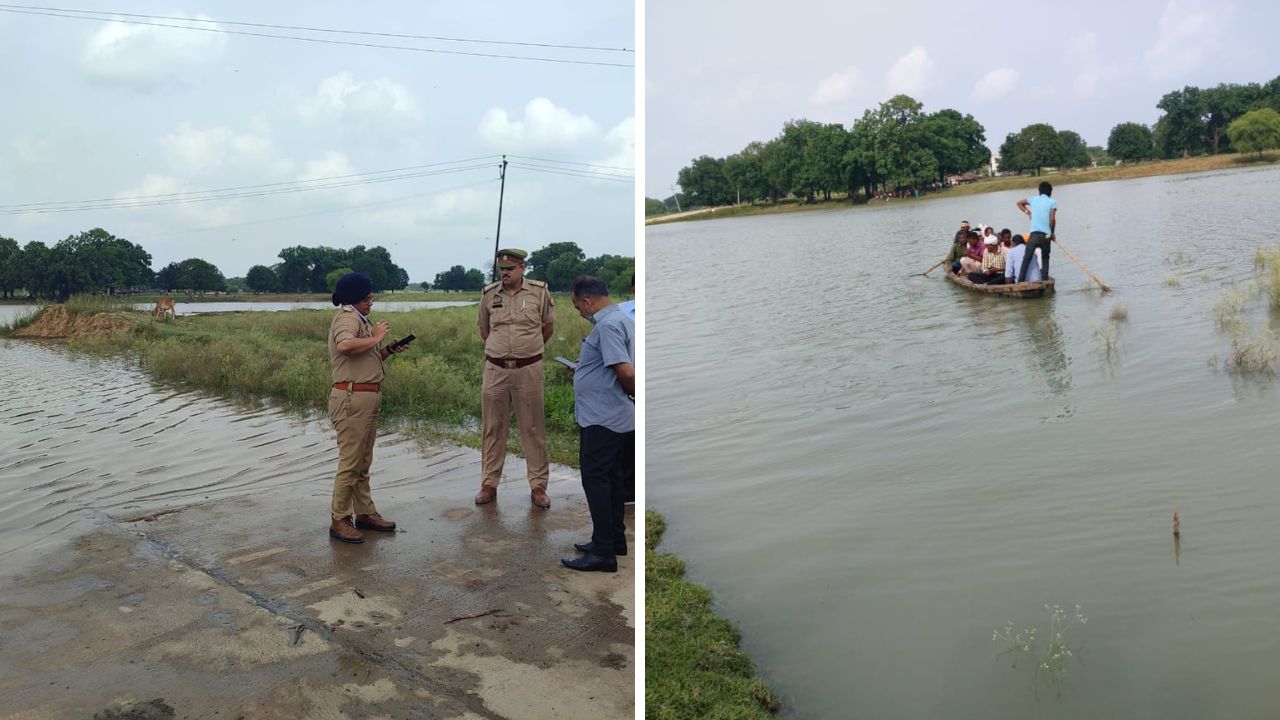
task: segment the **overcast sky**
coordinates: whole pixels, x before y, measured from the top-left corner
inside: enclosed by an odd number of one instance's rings
[[[723,158],[755,140],[768,141],[779,134],[785,121],[799,118],[850,125],[866,110],[901,92],[916,98],[928,113],[949,107],[974,116],[986,129],[987,145],[996,151],[1007,134],[1039,121],[1080,133],[1089,145],[1104,145],[1112,127],[1121,122],[1155,123],[1160,96],[1188,85],[1211,86],[1223,82],[1266,82],[1280,74],[1280,49],[1275,34],[1280,25],[1280,4],[1273,0],[1227,1],[1171,0],[1044,2],[998,2],[967,0],[948,2],[821,1],[792,4],[754,0],[705,0],[698,3],[650,0],[646,4],[646,196],[668,197],[680,169],[702,154]]]
[[[96,226],[146,247],[156,268],[192,256],[212,261],[227,277],[241,276],[254,264],[273,264],[284,246],[385,246],[415,282],[458,264],[481,268],[491,260],[497,219],[499,154],[544,158],[531,163],[572,173],[508,168],[501,244],[535,250],[554,241],[574,241],[589,255],[634,255],[634,69],[384,49],[0,12],[0,205],[150,197],[143,202],[170,201],[178,193],[275,184],[255,191],[295,188],[297,182],[478,158],[483,160],[422,168],[415,173],[484,165],[472,170],[304,192],[126,209],[0,215],[0,235],[48,244]],[[540,2],[281,2],[122,0],[69,5],[92,10],[216,20],[218,29],[471,52],[635,65],[634,10],[632,3]],[[472,39],[629,49],[617,52],[318,33],[229,24],[258,23]]]

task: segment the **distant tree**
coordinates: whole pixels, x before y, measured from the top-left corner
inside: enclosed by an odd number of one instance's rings
[[[261,265],[255,265],[249,269],[245,279],[246,286],[253,292],[262,293],[278,292],[279,288],[279,282],[275,272],[271,268]]]
[[[225,288],[228,293],[240,294],[246,292],[248,289],[246,278],[242,277],[225,278]]]
[[[630,257],[610,255],[604,255],[587,260],[584,264],[582,274],[591,274],[604,280],[612,295],[627,294],[631,276],[634,274],[635,259]]]
[[[224,276],[213,264],[198,258],[191,258],[186,260],[169,264],[156,274],[154,284],[163,290],[179,290],[195,292],[226,291],[226,282]]]
[[[573,278],[585,272],[585,255],[575,242],[557,242],[535,251],[529,255],[527,273],[530,278],[547,282],[552,291],[565,291],[570,288]]]
[[[21,248],[14,239],[0,236],[0,289],[3,293],[3,299],[10,299],[20,283]]]
[[[986,146],[985,129],[969,114],[964,115],[953,109],[943,109],[922,119],[927,144],[935,156],[938,166],[937,181],[944,182],[946,177],[972,171],[987,165],[990,160],[990,149]]]
[[[667,211],[665,203],[661,200],[652,198],[645,197],[645,213],[646,217],[663,214]]]
[[[1201,91],[1204,112],[1203,117],[1206,134],[1206,141],[1215,155],[1219,152],[1226,128],[1232,122],[1250,110],[1260,106],[1264,98],[1263,88],[1256,83],[1244,84],[1233,84],[1224,83]]]
[[[422,292],[427,292],[431,290],[432,286],[430,282],[426,281],[422,281],[420,284],[420,288]]]
[[[447,271],[438,274],[432,284],[437,290],[448,291],[453,290],[458,291],[467,290],[473,283],[468,270],[461,265],[454,265]],[[480,275],[481,287],[483,287],[483,275]],[[480,270],[475,270],[475,274],[479,274]]]
[[[1059,167],[1063,162],[1063,154],[1062,139],[1051,125],[1041,123],[1027,126],[1017,133],[1010,133],[1000,148],[1001,168],[1018,172],[1034,170],[1038,176],[1042,167]]]
[[[19,282],[27,290],[29,298],[53,298],[55,291],[53,272],[54,252],[42,242],[32,241],[23,246],[18,276]]]
[[[1078,133],[1068,130],[1058,131],[1059,140],[1062,147],[1062,158],[1060,162],[1060,167],[1075,168],[1088,167],[1092,161],[1085,142]]]
[[[478,291],[483,289],[485,285],[485,275],[478,269],[473,268],[467,270],[464,276],[463,285],[460,289],[466,291]]]
[[[1268,107],[1248,112],[1233,122],[1226,128],[1226,132],[1234,148],[1240,152],[1257,152],[1260,157],[1264,150],[1280,148],[1280,114]]]
[[[332,294],[335,291],[338,280],[343,276],[353,271],[349,268],[339,268],[329,272],[326,276],[325,281],[328,292]]]
[[[712,206],[728,204],[730,196],[728,189],[728,182],[724,173],[723,160],[704,155],[693,160],[690,166],[681,169],[678,175],[678,182],[690,206]]]
[[[1167,125],[1159,135],[1166,144],[1161,153],[1166,157],[1181,156],[1186,157],[1203,152],[1206,147],[1205,141],[1208,134],[1204,120],[1205,110],[1205,100],[1200,89],[1187,85],[1183,90],[1166,93],[1156,105],[1165,112],[1163,118]]]
[[[1115,158],[1125,161],[1135,161],[1150,160],[1155,150],[1153,132],[1143,124],[1131,122],[1125,122],[1117,125],[1113,128],[1108,139],[1107,152]]]

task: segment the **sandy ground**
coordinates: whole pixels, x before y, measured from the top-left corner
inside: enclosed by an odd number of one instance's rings
[[[553,466],[550,512],[531,507],[521,459],[511,457],[497,503],[478,507],[471,502],[479,477],[475,451],[459,450],[440,468],[423,459],[415,478],[380,487],[375,459],[374,495],[382,512],[402,526],[395,534],[368,533],[364,545],[345,545],[328,539],[326,493],[276,492],[124,518],[112,518],[37,565],[5,577],[0,608],[0,718],[630,718],[634,713],[634,554],[621,559],[618,574],[576,573],[558,565],[590,532],[590,521],[575,470]]]

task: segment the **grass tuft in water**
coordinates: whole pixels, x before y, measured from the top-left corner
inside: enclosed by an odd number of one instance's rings
[[[1180,287],[1181,283],[1179,277],[1175,275],[1171,275],[1164,278],[1163,284],[1167,287],[1174,288]]]
[[[1128,311],[1126,306],[1117,303],[1110,311],[1109,318],[1113,323],[1127,321],[1128,317]]]
[[[1241,332],[1233,336],[1225,364],[1226,369],[1230,372],[1241,375],[1275,375],[1277,360],[1280,356],[1277,351],[1273,337],[1268,329],[1264,328],[1252,337]]]
[[[1087,624],[1087,619],[1082,613],[1081,606],[1076,604],[1074,614],[1069,617],[1060,605],[1044,605],[1049,614],[1048,632],[1043,636],[1038,636],[1036,627],[1016,630],[1012,621],[993,632],[993,641],[1005,646],[997,657],[1010,657],[1014,668],[1021,662],[1032,665],[1031,689],[1038,701],[1041,687],[1052,688],[1060,700],[1067,678],[1069,665],[1073,658],[1077,660],[1078,647],[1073,650],[1067,643],[1067,634],[1073,626]]]

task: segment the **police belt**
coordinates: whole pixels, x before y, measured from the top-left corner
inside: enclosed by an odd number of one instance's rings
[[[357,383],[349,381],[344,382],[339,382],[334,384],[334,389],[346,390],[349,392],[380,392],[380,383]]]
[[[540,353],[532,357],[515,359],[513,358],[501,359],[486,355],[486,359],[493,364],[506,369],[514,369],[524,367],[530,365],[543,359],[543,355]]]

